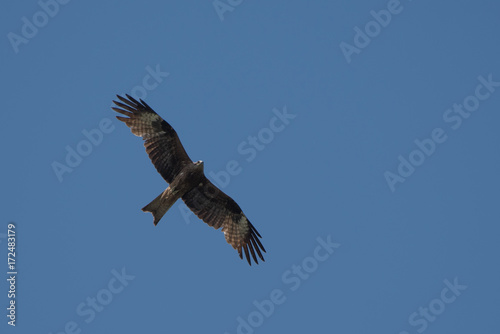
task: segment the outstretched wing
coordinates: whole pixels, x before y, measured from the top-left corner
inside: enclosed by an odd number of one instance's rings
[[[128,117],[116,116],[117,119],[123,122],[130,128],[132,133],[143,138],[146,151],[156,169],[169,184],[185,165],[192,162],[182,145],[175,130],[141,99],[138,101],[126,94],[127,99],[117,95],[117,98],[122,102],[112,101],[120,108],[112,107],[113,110]]]
[[[203,181],[195,188],[185,194],[182,198],[186,205],[201,219],[210,226],[216,229],[222,227],[226,241],[234,247],[238,252],[241,259],[243,249],[247,261],[251,265],[250,253],[254,261],[258,264],[256,253],[262,261],[265,261],[261,252],[265,250],[259,239],[261,236],[244,214],[238,204],[231,198],[214,185],[205,177]]]

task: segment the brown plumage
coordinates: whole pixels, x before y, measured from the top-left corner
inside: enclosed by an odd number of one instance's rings
[[[192,162],[182,145],[175,130],[142,100],[138,101],[126,94],[127,99],[117,95],[118,101],[112,101],[120,108],[112,107],[115,111],[128,117],[116,116],[119,120],[125,123],[135,135],[143,138],[146,151],[156,169],[170,186],[150,203],[144,207],[143,211],[153,213],[155,226],[172,205],[180,198],[203,221],[216,229],[222,227],[226,240],[230,244],[238,251],[240,258],[243,258],[243,251],[249,264],[251,265],[251,257],[258,264],[257,255],[263,262],[264,260],[261,250],[266,252],[260,241],[261,236],[244,214],[237,203],[208,180],[203,173],[203,161]]]

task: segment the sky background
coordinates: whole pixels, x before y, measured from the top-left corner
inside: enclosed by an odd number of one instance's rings
[[[1,12],[2,141],[0,235],[0,332],[5,333],[340,333],[496,333],[500,331],[499,208],[500,85],[499,2],[495,1],[288,1],[220,1],[217,10],[211,1],[70,1],[66,5],[44,0],[5,3]],[[176,204],[155,228],[151,214],[139,210],[167,187],[148,159],[140,138],[133,136],[110,108],[116,93],[141,97],[175,128],[191,159],[205,161],[205,172],[224,174],[229,161],[237,161],[239,169],[218,185],[237,202],[261,234],[267,262],[249,267],[225,241],[223,235],[187,212],[182,202]],[[16,224],[16,329],[7,324],[7,225]],[[453,104],[465,104],[472,112],[454,113]],[[415,141],[425,144],[429,154],[422,153]],[[248,136],[256,137],[259,149],[253,148]],[[321,243],[335,243],[335,248],[325,249]],[[81,151],[80,160],[67,154]]]

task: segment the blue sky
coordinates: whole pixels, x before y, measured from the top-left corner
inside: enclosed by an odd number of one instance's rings
[[[16,234],[16,263],[15,298],[9,298],[10,283],[0,280],[1,333],[107,333],[111,332],[246,333],[491,333],[499,331],[499,190],[500,52],[498,41],[500,4],[493,1],[281,1],[272,2],[235,0],[166,2],[41,0],[4,3],[0,23],[4,38],[1,48],[2,97],[2,209],[0,213],[0,252],[2,277],[7,278],[8,224],[13,222]],[[176,204],[155,228],[151,215],[140,210],[168,186],[150,163],[140,139],[118,120],[110,108],[116,93],[142,98],[175,128],[192,160],[204,160],[206,174],[238,203],[263,237],[266,262],[249,267],[225,241],[223,235],[190,214],[182,202]],[[10,300],[16,300],[16,329],[6,322]]]

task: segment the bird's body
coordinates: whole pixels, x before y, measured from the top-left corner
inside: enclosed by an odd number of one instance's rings
[[[210,226],[217,229],[221,227],[226,239],[238,252],[241,259],[243,250],[249,264],[251,264],[250,255],[258,264],[256,253],[263,262],[264,260],[261,251],[266,252],[259,239],[261,236],[249,221],[235,201],[210,182],[204,174],[202,161],[193,162],[186,153],[174,129],[148,106],[143,100],[138,101],[126,94],[128,99],[117,96],[121,102],[113,101],[119,108],[112,107],[114,110],[128,117],[116,116],[119,120],[125,122],[134,134],[143,138],[146,151],[155,167],[170,186],[141,210],[153,213],[155,226],[172,205],[180,198],[201,219]]]
[[[185,165],[183,168],[173,180],[170,184],[169,187],[150,203],[143,208],[142,211],[151,212],[154,218],[154,225],[157,225],[160,220],[163,216],[177,200],[193,189],[203,181],[202,174],[204,177],[203,168],[203,161],[198,161],[198,162]]]

